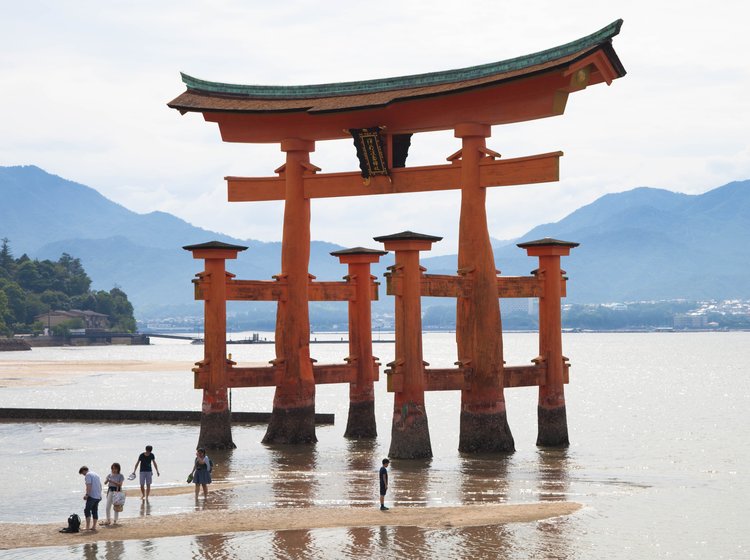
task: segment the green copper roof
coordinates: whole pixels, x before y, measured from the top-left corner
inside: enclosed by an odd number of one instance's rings
[[[619,19],[601,30],[572,42],[536,53],[501,61],[460,69],[398,77],[351,82],[293,86],[240,85],[206,81],[181,73],[182,79],[189,90],[198,90],[210,93],[268,99],[300,99],[362,94],[410,88],[416,88],[475,79],[518,70],[552,61],[608,42],[619,33],[623,20]]]

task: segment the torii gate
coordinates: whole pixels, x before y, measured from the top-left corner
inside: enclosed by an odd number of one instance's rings
[[[315,383],[309,349],[309,303],[310,199],[455,189],[461,189],[458,265],[460,274],[471,279],[472,289],[458,299],[456,336],[460,363],[471,364],[472,382],[462,389],[460,449],[473,452],[508,451],[515,447],[507,422],[503,389],[503,356],[497,278],[487,224],[485,201],[487,187],[558,181],[561,151],[505,160],[485,145],[492,126],[564,114],[568,95],[594,84],[612,81],[626,74],[610,42],[620,32],[621,19],[592,34],[562,46],[514,59],[450,71],[377,80],[304,86],[264,86],[221,84],[181,75],[188,90],[167,105],[182,112],[200,112],[207,121],[217,123],[224,142],[279,143],[287,158],[274,177],[253,178],[227,177],[229,202],[285,200],[280,278],[286,283],[285,301],[279,303],[277,321],[276,366],[280,372],[265,443],[315,441],[313,420]],[[309,161],[317,141],[345,138],[360,132],[370,134],[370,142],[363,140],[362,173],[323,173]],[[444,165],[404,167],[412,133],[452,129],[462,146]],[[546,445],[566,445],[566,440],[550,438]],[[394,424],[409,421],[394,410]]]

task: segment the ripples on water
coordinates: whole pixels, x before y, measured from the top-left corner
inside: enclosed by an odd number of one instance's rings
[[[506,391],[509,420],[518,451],[510,456],[475,457],[458,454],[459,394],[429,393],[427,404],[434,456],[430,461],[393,461],[388,501],[396,507],[566,500],[582,502],[586,507],[572,516],[535,523],[485,527],[429,529],[385,527],[249,533],[90,544],[75,547],[2,551],[1,558],[163,559],[168,558],[479,558],[749,558],[745,497],[750,494],[747,411],[750,407],[750,333],[577,334],[565,336],[564,351],[571,360],[571,383],[566,389],[571,446],[567,451],[536,449],[536,390],[520,389]],[[377,442],[351,442],[342,438],[347,412],[347,389],[343,386],[320,386],[317,395],[317,410],[336,413],[336,426],[317,428],[319,443],[312,447],[261,446],[265,426],[234,426],[235,451],[214,453],[216,479],[243,483],[239,486],[212,493],[204,508],[266,508],[345,505],[374,508],[377,498],[376,471],[389,446],[391,396],[385,392],[384,376],[376,386]],[[80,464],[86,463],[103,475],[115,459],[128,472],[145,443],[153,444],[163,476],[154,481],[161,486],[181,485],[190,467],[198,429],[196,425],[136,424],[0,423],[0,443],[13,462],[3,490],[4,503],[27,505],[0,509],[1,521],[62,521],[80,506]],[[193,390],[190,372],[122,373],[97,372],[48,388],[0,388],[0,406],[78,406],[83,393],[90,408],[200,408],[200,393]],[[184,344],[162,343],[150,347],[128,348],[41,349],[0,359],[137,360],[196,361],[203,348]],[[130,498],[122,518],[195,510],[192,495],[153,497],[148,507]],[[455,360],[452,333],[425,336],[425,359],[435,367],[449,367]],[[527,363],[536,353],[536,335],[506,334],[505,353],[508,364]],[[234,410],[271,411],[273,389],[233,390]],[[235,346],[233,359],[241,363],[268,361],[272,346]],[[320,363],[342,361],[343,345],[314,345],[311,350]],[[391,345],[375,346],[382,364],[392,360]]]

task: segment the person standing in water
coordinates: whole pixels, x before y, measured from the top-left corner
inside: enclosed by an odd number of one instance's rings
[[[199,489],[202,485],[204,498],[205,500],[207,497],[207,485],[212,482],[211,476],[212,464],[210,458],[207,456],[204,448],[198,448],[196,452],[196,456],[193,470],[190,474],[194,475],[193,481],[195,485],[195,499],[197,500],[199,496]]]
[[[155,456],[152,452],[153,448],[150,444],[145,447],[145,452],[140,454],[134,466],[133,472],[134,474],[140,463],[140,487],[142,495],[142,499],[148,499],[150,493],[150,489],[152,481],[152,463],[158,477],[160,475]]]

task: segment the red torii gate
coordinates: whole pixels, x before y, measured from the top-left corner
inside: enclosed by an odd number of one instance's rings
[[[313,416],[316,377],[310,357],[308,304],[315,289],[308,276],[311,198],[460,189],[459,274],[471,280],[471,291],[458,299],[456,336],[460,363],[471,364],[471,386],[462,388],[460,449],[473,452],[508,451],[515,448],[505,412],[501,329],[495,266],[487,225],[485,202],[486,187],[557,181],[561,152],[504,160],[485,145],[491,126],[563,114],[569,94],[601,82],[609,83],[626,74],[610,42],[622,26],[620,19],[600,31],[571,43],[523,57],[459,70],[379,80],[308,86],[245,86],[204,81],[182,74],[187,91],[168,104],[181,112],[201,112],[206,120],[217,123],[224,141],[279,143],[287,161],[276,170],[278,177],[254,178],[227,177],[230,201],[285,200],[282,246],[282,270],[277,280],[285,282],[285,293],[278,306],[274,379],[276,387],[272,417],[264,442],[315,441]],[[388,177],[375,176],[364,184],[359,173],[323,173],[309,161],[316,141],[345,138],[353,130],[375,128],[382,139]],[[406,168],[404,146],[412,133],[450,129],[461,142],[460,150],[448,157],[450,164]],[[557,409],[551,416],[560,419],[560,400],[549,394],[540,408],[540,429],[550,410]],[[567,428],[563,434],[538,438],[544,445],[567,445]],[[394,426],[407,420],[394,411]]]

